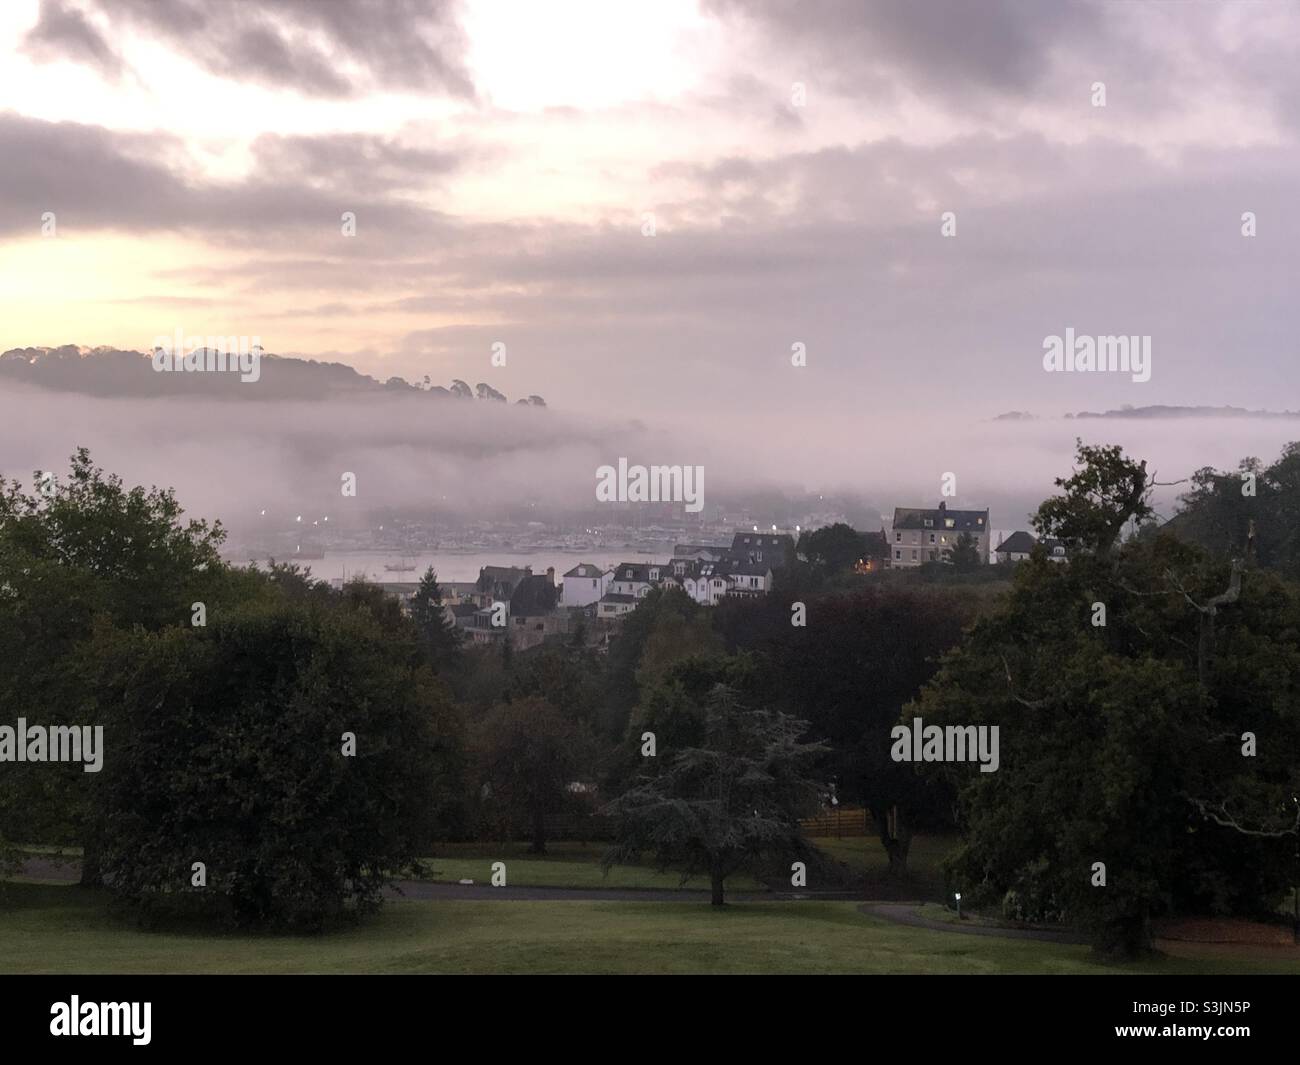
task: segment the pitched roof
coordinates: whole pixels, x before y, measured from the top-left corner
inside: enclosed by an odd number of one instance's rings
[[[548,613],[555,608],[557,596],[555,585],[544,575],[528,575],[516,585],[510,601],[510,613],[516,616],[532,616]]]
[[[645,582],[650,580],[649,573],[650,569],[664,570],[668,568],[666,564],[652,563],[620,563],[614,570],[613,579],[617,581],[631,580]]]
[[[736,532],[733,537],[733,542],[727,556],[729,560],[739,563],[757,561],[761,554],[763,562],[775,568],[781,568],[790,564],[795,556],[795,545],[793,537],[787,534],[755,532]]]
[[[1031,553],[1037,542],[1031,534],[1025,531],[1016,531],[999,545],[995,549],[995,553]]]
[[[597,578],[602,575],[603,571],[598,567],[593,564],[585,563],[581,563],[562,575],[566,577]]]
[[[989,510],[951,510],[946,508],[946,504],[941,504],[939,508],[934,509],[901,507],[894,510],[893,529],[951,528],[959,531],[967,531],[977,533],[987,532]],[[948,526],[945,519],[953,521],[953,526]],[[927,520],[931,522],[930,526],[924,525]]]

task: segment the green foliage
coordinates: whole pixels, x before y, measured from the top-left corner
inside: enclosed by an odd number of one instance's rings
[[[617,840],[604,857],[604,865],[638,861],[642,854],[653,854],[661,868],[676,868],[686,877],[700,873],[711,877],[713,905],[723,905],[725,878],[769,859],[785,861],[808,854],[797,821],[816,810],[823,786],[809,774],[825,746],[800,742],[807,723],[773,711],[744,709],[731,690],[719,684],[711,693],[706,710],[703,744],[669,753],[659,772],[637,784],[609,805],[606,812],[616,821]]]
[[[1131,521],[1142,524],[1153,512],[1146,498],[1151,487],[1144,462],[1136,463],[1126,457],[1118,445],[1086,445],[1077,440],[1076,462],[1080,467],[1068,478],[1054,481],[1066,493],[1044,501],[1032,522],[1041,537],[1056,537],[1070,546],[1104,553],[1117,541],[1125,525]]]
[[[591,781],[595,752],[588,728],[573,721],[543,698],[527,697],[499,706],[474,728],[473,742],[477,779],[483,787],[485,817],[498,822],[501,835],[509,840],[524,832],[530,834],[533,853],[546,853],[547,816],[581,811],[586,804],[586,792],[571,787]]]
[[[181,520],[182,511],[170,490],[125,488],[119,479],[94,466],[86,449],[73,454],[68,474],[51,481],[39,478],[37,489],[26,493],[17,482],[0,481],[0,667],[0,704],[12,718],[25,717],[34,724],[95,726],[104,722],[93,683],[95,631],[114,625],[156,631],[167,626],[190,625],[192,603],[203,602],[210,608],[235,595],[238,582],[217,554],[224,535],[219,525]],[[0,768],[0,834],[19,842],[87,844],[87,879],[94,879],[94,842],[87,833],[89,803],[99,780],[78,765],[1,763]]]
[[[1165,535],[1079,556],[1062,566],[1037,557],[1018,567],[1010,599],[980,621],[903,720],[919,715],[928,724],[999,726],[1002,767],[987,775],[968,765],[926,767],[957,789],[967,844],[952,869],[957,887],[997,900],[1009,896],[1021,915],[1046,917],[1058,912],[1093,931],[1098,950],[1132,954],[1148,949],[1151,916],[1177,909],[1249,914],[1268,906],[1285,887],[1291,868],[1297,814],[1292,796],[1300,793],[1300,717],[1295,708],[1300,686],[1300,603],[1294,589],[1256,570],[1240,573]],[[1098,549],[1123,524],[1143,469],[1107,448],[1090,452],[1101,468],[1074,477],[1071,497],[1049,512],[1066,516]],[[1242,734],[1250,730],[1260,738],[1256,757],[1242,757]],[[1093,887],[1091,869],[1105,862],[1107,886]],[[1093,625],[1094,602],[1106,606],[1106,624]],[[1131,488],[1099,491],[1098,485],[1122,483]]]
[[[681,588],[653,589],[640,601],[637,609],[623,619],[618,633],[610,645],[607,661],[605,704],[599,730],[607,740],[618,741],[625,735],[631,710],[638,704],[640,692],[638,673],[646,647],[655,631],[661,624],[670,625],[673,617],[687,624],[703,615],[706,609],[695,602]],[[662,643],[665,648],[665,658],[670,657],[668,645],[673,642],[664,637]]]
[[[971,572],[982,565],[977,542],[968,532],[962,532],[947,555],[946,561],[958,572]]]
[[[1192,488],[1181,497],[1182,509],[1172,523],[1175,533],[1221,558],[1250,557],[1264,567],[1276,569],[1291,579],[1300,579],[1300,443],[1287,444],[1279,458],[1266,468],[1258,458],[1244,458],[1233,473],[1204,468],[1192,475]],[[1253,475],[1253,494],[1249,492],[1249,475]]]
[[[446,616],[442,600],[442,594],[434,567],[428,566],[410,602],[411,616],[420,635],[431,665],[436,673],[448,672],[460,665],[460,635],[453,621]]]
[[[98,809],[104,872],[115,893],[145,914],[180,906],[230,917],[239,925],[316,929],[335,917],[374,909],[389,872],[411,864],[430,842],[447,770],[454,764],[457,730],[453,712],[422,656],[413,628],[362,587],[325,605],[284,601],[224,611],[205,628],[117,634],[104,664],[109,746]],[[191,863],[206,863],[207,887],[191,887]],[[355,735],[355,757],[344,756],[344,732]]]
[[[948,824],[951,799],[945,788],[919,778],[909,767],[890,760],[890,732],[905,705],[934,674],[938,655],[960,643],[964,627],[975,618],[980,600],[963,592],[873,583],[850,594],[823,596],[806,601],[808,626],[792,627],[790,603],[778,595],[737,605],[715,615],[729,646],[753,652],[757,677],[753,686],[767,705],[810,722],[810,735],[830,744],[824,768],[841,802],[860,802],[870,809],[895,872],[905,872],[912,828]],[[888,833],[891,811],[896,832]]]
[[[803,532],[798,543],[797,552],[812,565],[831,573],[841,572],[850,569],[867,554],[867,546],[863,536],[849,525],[841,522],[817,529]]]

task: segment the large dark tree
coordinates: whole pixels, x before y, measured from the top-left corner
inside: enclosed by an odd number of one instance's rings
[[[846,595],[826,595],[807,599],[803,626],[792,626],[792,604],[777,593],[764,599],[719,606],[716,617],[730,647],[753,652],[758,676],[754,685],[767,705],[810,722],[810,736],[830,743],[825,768],[841,802],[860,803],[869,808],[892,874],[904,875],[915,829],[950,825],[950,795],[889,758],[890,732],[904,707],[934,674],[940,654],[959,643],[965,626],[973,620],[983,599],[971,592],[873,585]]]
[[[376,589],[356,588],[320,603],[272,601],[223,612],[204,628],[116,634],[104,658],[108,753],[96,809],[107,883],[144,913],[182,903],[208,914],[225,914],[241,925],[316,929],[334,917],[373,909],[388,878],[428,849],[458,747],[455,714],[425,662],[414,629]],[[206,866],[207,886],[192,885],[194,862]]]
[[[497,812],[503,830],[511,839],[523,834],[531,839],[530,853],[546,854],[548,817],[582,810],[586,787],[593,779],[594,747],[588,730],[544,699],[534,696],[503,704],[487,715],[474,729],[474,742],[478,779],[485,787],[485,810]]]
[[[842,523],[836,523],[815,530],[805,531],[799,539],[798,552],[812,565],[832,574],[850,569],[867,554],[867,544],[863,536],[849,525]]]
[[[461,639],[455,624],[446,616],[442,593],[434,568],[429,565],[410,600],[410,611],[425,648],[434,671],[442,673],[459,664]]]
[[[1004,907],[1013,916],[1065,919],[1090,929],[1100,952],[1132,955],[1150,949],[1152,917],[1172,911],[1258,913],[1275,907],[1288,882],[1299,820],[1293,797],[1300,793],[1300,719],[1293,696],[1300,688],[1300,606],[1294,589],[1259,571],[1209,559],[1198,549],[1163,535],[1118,546],[1118,530],[1147,508],[1145,468],[1112,448],[1080,448],[1081,470],[1039,511],[1039,527],[1072,538],[1081,549],[1066,566],[1036,558],[1018,568],[1010,600],[979,622],[903,720],[943,726],[998,726],[1001,767],[987,774],[971,763],[931,767],[957,788],[966,843],[953,869],[958,887]]]
[[[171,626],[190,626],[196,601],[211,611],[243,594],[249,582],[224,566],[217,551],[225,535],[220,526],[182,518],[182,510],[171,491],[124,486],[120,479],[94,466],[86,449],[74,453],[67,473],[38,475],[30,492],[17,483],[0,480],[0,703],[13,715],[40,724],[91,726],[104,723],[93,680],[92,636],[105,626],[138,627],[150,632]],[[99,775],[83,773],[80,765],[0,763],[0,835],[28,842],[83,845],[83,882],[98,881],[98,844],[87,812]]]
[[[661,868],[679,870],[684,880],[700,874],[710,879],[712,905],[723,906],[726,877],[771,859],[785,860],[808,856],[798,821],[816,810],[823,787],[811,774],[825,747],[801,742],[807,723],[772,711],[745,709],[728,688],[718,685],[710,695],[705,715],[703,743],[668,754],[661,770],[628,790],[606,808],[616,825],[616,841],[605,854],[604,866],[636,862],[645,854],[653,855]]]

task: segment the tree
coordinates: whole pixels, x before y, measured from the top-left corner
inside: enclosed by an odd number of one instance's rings
[[[968,532],[963,532],[957,539],[953,547],[948,553],[947,560],[957,572],[966,572],[976,569],[980,564],[979,550],[976,542]]]
[[[800,538],[797,551],[813,566],[822,568],[832,574],[850,569],[867,554],[867,546],[863,536],[849,525],[842,523],[837,523],[812,531],[805,531]]]
[[[950,826],[951,796],[939,783],[925,780],[889,757],[890,733],[904,707],[936,672],[938,656],[960,643],[964,627],[975,619],[981,600],[974,592],[872,585],[845,595],[823,595],[806,600],[807,626],[791,627],[791,603],[777,594],[717,609],[715,616],[729,647],[753,652],[758,674],[754,686],[766,705],[810,722],[812,736],[830,743],[825,769],[841,802],[861,802],[870,811],[893,876],[906,875],[912,835],[917,828]]]
[[[422,657],[414,629],[400,614],[377,617],[362,588],[354,598],[336,594],[322,603],[256,603],[223,613],[204,628],[114,634],[102,684],[112,708],[105,737],[110,749],[98,809],[106,881],[143,916],[184,903],[207,915],[226,914],[239,925],[317,929],[334,918],[367,912],[379,906],[381,888],[397,870],[411,868],[433,839],[437,809],[458,786],[449,773],[459,742],[456,715]],[[193,884],[194,862],[206,866],[207,886]]]
[[[427,652],[431,665],[435,672],[444,672],[459,662],[461,640],[455,624],[446,616],[436,572],[430,565],[422,577],[410,601],[410,612]]]
[[[606,738],[616,743],[624,737],[630,713],[639,701],[640,668],[645,651],[655,630],[661,628],[661,622],[673,627],[667,619],[675,617],[688,624],[707,614],[706,609],[694,601],[679,587],[653,589],[641,599],[637,609],[623,619],[618,633],[611,643],[607,658],[605,703],[600,732]],[[663,665],[672,657],[674,648],[680,649],[680,642],[665,635],[661,644],[662,656],[657,656]]]
[[[487,808],[501,811],[507,833],[526,830],[531,838],[530,853],[545,854],[547,838],[546,817],[581,809],[583,790],[572,786],[588,784],[592,770],[592,743],[589,733],[544,699],[529,697],[501,705],[476,726],[474,742],[479,780],[486,786]]]
[[[1105,553],[1117,542],[1125,525],[1131,521],[1141,523],[1153,513],[1147,497],[1155,484],[1148,477],[1145,461],[1136,463],[1126,457],[1118,445],[1085,445],[1079,439],[1076,443],[1076,462],[1080,467],[1067,479],[1056,478],[1055,485],[1065,489],[1065,495],[1053,497],[1042,504],[1032,522],[1040,537],[1056,537],[1072,547]]]
[[[1143,468],[1110,447],[1086,452],[1088,467],[1071,479],[1067,498],[1047,501],[1039,514],[1048,525],[1064,515],[1088,550],[1061,566],[1038,556],[1017,568],[1010,598],[979,621],[903,718],[945,727],[999,727],[1001,768],[989,774],[964,764],[930,764],[926,773],[944,778],[957,792],[965,843],[952,868],[957,887],[1018,917],[1067,920],[1090,930],[1098,952],[1132,956],[1151,949],[1151,918],[1173,910],[1251,914],[1274,907],[1287,881],[1299,821],[1291,797],[1300,793],[1300,723],[1291,695],[1300,683],[1300,650],[1292,636],[1300,622],[1300,599],[1278,579],[1206,557],[1199,549],[1162,534],[1116,546],[1110,538],[1142,505]],[[1248,736],[1269,738],[1255,750]]]
[[[692,875],[708,875],[713,906],[723,906],[725,878],[769,858],[787,859],[808,854],[799,827],[799,818],[816,810],[823,785],[808,774],[825,749],[824,745],[800,742],[807,723],[776,712],[744,709],[731,690],[719,684],[708,699],[704,744],[675,752],[657,775],[643,780],[609,805],[606,812],[616,820],[616,840],[603,857],[604,868],[638,861],[643,853],[652,853],[662,869],[677,868],[685,881]]]
[[[1192,488],[1179,499],[1183,507],[1170,523],[1170,530],[1220,558],[1242,558],[1281,572],[1293,579],[1300,578],[1300,443],[1287,444],[1278,460],[1266,467],[1258,458],[1244,458],[1233,473],[1207,468],[1196,471],[1191,478]]]
[[[37,490],[25,493],[19,483],[0,480],[0,656],[0,704],[36,723],[93,726],[104,723],[93,680],[92,637],[106,625],[155,631],[171,626],[190,626],[195,602],[210,610],[248,593],[249,580],[231,572],[218,555],[225,535],[220,524],[182,520],[183,511],[170,490],[131,488],[94,465],[84,447],[73,454],[67,476],[37,475]],[[70,764],[40,765],[0,763],[0,833],[18,841],[83,845],[83,884],[98,883],[98,842],[87,814],[99,777]]]

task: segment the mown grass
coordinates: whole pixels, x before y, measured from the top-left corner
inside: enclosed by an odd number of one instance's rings
[[[683,884],[679,873],[673,871],[661,872],[650,866],[612,866],[606,875],[599,864],[605,847],[597,843],[558,842],[549,844],[546,856],[530,855],[524,843],[482,844],[450,844],[441,848],[439,854],[422,860],[427,872],[423,878],[431,881],[455,883],[463,879],[472,879],[477,884],[490,884],[493,862],[505,862],[507,886],[594,889],[618,889],[707,890],[709,885],[706,879],[694,878]],[[727,890],[747,892],[766,890],[764,885],[750,876],[738,874],[726,879]]]
[[[405,901],[389,903],[379,915],[353,928],[314,937],[141,931],[109,913],[105,894],[79,888],[8,883],[0,894],[0,970],[9,973],[991,973],[1300,973],[1300,956],[1278,950],[1249,957],[1174,957],[1123,965],[1102,965],[1090,959],[1087,947],[963,935],[902,926],[862,915],[852,902],[751,902],[716,910],[703,903]]]

